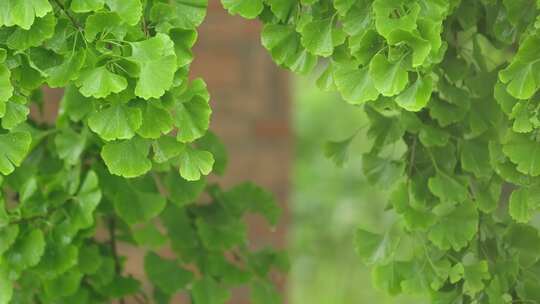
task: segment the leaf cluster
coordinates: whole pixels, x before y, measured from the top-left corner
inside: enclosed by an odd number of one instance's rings
[[[388,230],[359,229],[357,236],[357,250],[362,259],[372,267],[375,286],[392,294],[406,293],[430,295],[433,303],[492,303],[539,302],[538,285],[540,262],[538,220],[534,218],[540,206],[540,139],[539,135],[540,81],[540,2],[533,0],[332,0],[221,0],[228,12],[248,18],[259,18],[264,24],[261,36],[262,43],[277,64],[292,71],[303,74],[316,70],[322,71],[317,83],[321,89],[338,91],[346,102],[363,108],[368,115],[367,134],[371,141],[371,149],[362,157],[364,174],[369,181],[392,192],[387,208],[398,215],[395,223]],[[326,154],[339,165],[345,163],[353,136],[342,141],[331,141],[326,148]]]

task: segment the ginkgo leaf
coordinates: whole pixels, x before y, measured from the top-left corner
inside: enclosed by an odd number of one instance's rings
[[[85,27],[85,35],[86,39],[90,41],[94,41],[99,33],[106,34],[110,34],[114,35],[118,39],[122,39],[126,34],[126,30],[122,23],[122,20],[118,14],[113,12],[99,12],[89,16],[86,20]]]
[[[144,140],[135,137],[129,140],[119,141],[108,143],[104,146],[101,152],[102,157],[109,170],[112,174],[122,176],[128,178],[136,177],[144,174],[150,170],[152,166],[151,162],[148,158],[150,144]]]
[[[417,19],[421,9],[419,3],[414,3],[405,8],[404,4],[408,2],[404,0],[376,0],[373,4],[373,10],[375,14],[375,24],[378,32],[383,36],[388,38],[391,33],[396,30],[413,31],[417,26]]]
[[[30,146],[32,140],[30,134],[22,132],[12,132],[14,133],[0,134],[0,173],[3,175],[7,175],[13,172],[15,168],[15,166],[19,166],[22,162],[29,150]]]
[[[334,23],[333,18],[325,18],[327,19],[314,20],[309,23],[305,25],[301,32],[302,40],[301,38],[302,45],[314,55],[319,55],[325,57],[332,55],[334,48],[334,40],[333,31]]]
[[[444,202],[460,203],[465,201],[468,197],[468,191],[463,179],[458,177],[456,178],[443,172],[439,171],[436,176],[429,179],[428,186],[431,192],[440,199]]]
[[[412,66],[415,67],[421,66],[425,62],[431,51],[431,46],[430,42],[422,38],[419,33],[413,32],[408,31],[397,28],[389,34],[388,41],[391,45],[395,45],[401,43],[406,43],[413,50],[412,61]]]
[[[1,124],[4,129],[11,130],[26,120],[30,112],[30,110],[26,104],[26,100],[16,100],[16,98],[11,99],[13,100],[8,101],[5,105],[5,111],[3,116],[1,120]]]
[[[184,145],[178,142],[174,137],[170,136],[163,136],[155,140],[152,145],[154,154],[154,161],[158,163],[163,163],[179,155],[184,149]]]
[[[53,9],[48,0],[4,0],[0,2],[0,26],[11,26],[16,25],[26,30],[30,29],[31,25],[33,24],[36,17],[44,17],[47,13],[52,12]]]
[[[474,173],[474,175],[480,178],[484,177],[488,177],[492,174],[492,170],[491,165],[489,162],[489,153],[487,144],[483,142],[475,141],[472,140],[468,141],[463,141],[461,144],[461,164],[464,170]]]
[[[536,81],[540,77],[537,73],[539,66],[532,63],[527,63],[515,62],[499,73],[499,78],[502,82],[507,84],[507,91],[514,97],[520,99],[526,99],[531,98],[538,89],[538,85]]]
[[[388,262],[390,258],[394,255],[397,245],[396,240],[393,240],[389,234],[385,234],[383,235],[370,232],[359,228],[356,233],[355,242],[357,252],[359,255],[367,265],[372,265],[378,263],[384,264]]]
[[[192,62],[193,58],[193,54],[191,50],[195,43],[197,39],[197,32],[193,30],[176,29],[172,29],[169,33],[171,39],[174,43],[174,48],[177,59],[177,66],[182,67]]]
[[[158,98],[162,96],[172,85],[174,75],[176,71],[176,65],[177,59],[175,54],[173,41],[166,34],[159,34],[154,37],[142,42],[131,43],[132,49],[132,55],[130,59],[138,64],[140,68],[140,72],[139,79],[135,88],[136,95],[145,99]]]
[[[80,157],[84,150],[86,146],[88,137],[88,130],[85,128],[80,134],[71,129],[61,130],[54,140],[57,150],[57,152],[60,158],[65,160],[67,164],[75,165],[79,161]]]
[[[149,277],[150,281],[156,286],[164,292],[171,295],[183,288],[194,279],[193,273],[180,267],[176,261],[164,259],[152,252],[149,252],[144,259],[144,268]]]
[[[337,87],[346,101],[352,104],[360,104],[369,101],[375,100],[379,97],[379,93],[374,84],[367,67],[359,68],[352,65],[339,64],[334,67],[334,79]]]
[[[521,188],[513,191],[510,197],[509,212],[514,220],[520,223],[526,223],[533,217],[534,213],[540,206],[540,188],[536,187],[528,187],[526,188]]]
[[[48,14],[41,18],[37,18],[30,28],[27,30],[21,28],[17,28],[9,37],[7,40],[7,44],[9,48],[17,50],[23,50],[27,49],[31,47],[35,47],[39,46],[47,39],[52,37],[54,33],[56,24],[56,19],[53,14]]]
[[[349,148],[351,143],[355,136],[355,135],[352,136],[340,141],[330,141],[326,143],[324,147],[325,151],[325,156],[333,161],[337,166],[342,167],[347,161],[349,157]]]
[[[430,77],[423,78],[419,77],[417,80],[399,95],[397,96],[395,100],[398,105],[409,111],[417,112],[424,108],[428,103],[430,99],[433,89],[432,85],[432,81]]]
[[[38,264],[45,250],[45,244],[44,235],[42,231],[38,229],[33,229],[24,234],[19,236],[12,248],[6,253],[6,261],[14,272],[19,272]]]
[[[393,96],[401,92],[406,86],[408,82],[408,74],[406,69],[404,68],[401,60],[394,62],[390,62],[383,54],[378,54],[372,58],[369,68],[369,72],[373,80],[374,85],[381,94],[385,96]]]
[[[159,249],[167,243],[167,237],[160,232],[153,224],[148,224],[146,226],[132,230],[133,237],[138,244],[142,246],[148,247],[154,249]]]
[[[114,207],[119,216],[127,223],[131,225],[141,222],[147,222],[156,217],[162,212],[166,205],[166,198],[154,191],[156,189],[147,189],[144,184],[145,180],[144,180],[127,181],[123,181],[118,184],[123,188],[117,190],[113,198]]]
[[[100,9],[104,6],[104,0],[73,0],[71,3],[70,9],[77,13],[84,13],[94,11],[96,11]]]
[[[540,175],[540,154],[537,152],[540,151],[540,144],[526,134],[512,133],[507,137],[505,144],[503,146],[503,152],[513,163],[517,165],[517,170],[522,173],[527,175],[536,176]]]
[[[224,7],[226,9],[232,14],[238,14],[245,18],[252,19],[258,16],[262,11],[264,7],[263,0],[221,0]]]
[[[109,71],[105,66],[95,68],[85,71],[79,76],[80,92],[86,97],[103,98],[108,96],[113,93],[117,93],[121,92],[127,88],[127,81],[124,77]]]
[[[99,181],[97,176],[94,171],[89,171],[86,176],[76,196],[77,202],[77,206],[76,211],[74,215],[74,219],[79,223],[81,229],[87,228],[91,226],[94,222],[94,212],[101,200],[102,196],[101,190],[99,186]]]
[[[269,5],[272,12],[275,15],[282,21],[286,21],[289,16],[290,16],[294,9],[296,4],[296,1],[286,0],[268,0],[265,2]]]
[[[163,107],[159,101],[148,101],[141,105],[142,113],[142,123],[136,131],[140,136],[144,138],[155,139],[159,138],[161,135],[169,133],[173,128],[173,120],[172,116],[168,110]]]
[[[68,82],[75,80],[79,75],[79,73],[85,62],[86,58],[86,52],[82,50],[81,51],[73,52],[66,56],[64,61],[59,65],[48,69],[44,72],[47,74],[47,82],[49,86],[54,88],[67,86]]]
[[[191,142],[203,136],[209,128],[210,118],[212,112],[209,103],[209,95],[204,81],[198,79],[193,82],[187,92],[180,96],[176,102],[175,107],[174,121],[179,130],[177,136],[178,141],[186,143]]]
[[[141,0],[125,0],[121,1],[113,0],[105,0],[105,2],[111,11],[117,13],[124,22],[130,25],[136,25],[140,20],[142,13],[142,7]]]
[[[306,51],[301,44],[301,37],[292,26],[273,24],[267,24],[263,29],[262,35],[261,37],[263,46],[270,51],[273,59],[276,63],[287,68],[299,73],[305,74],[311,71],[315,66],[317,62],[316,56]]]
[[[11,73],[9,69],[4,65],[0,65],[0,117],[3,116],[4,111],[5,111],[4,104],[13,94],[13,87],[11,83]],[[2,110],[3,107],[4,110]]]
[[[142,111],[138,108],[129,106],[125,104],[116,103],[108,107],[93,113],[89,116],[88,125],[92,131],[100,135],[100,137],[107,141],[119,139],[129,139],[133,137],[142,124]]]
[[[458,251],[467,245],[469,241],[473,238],[477,231],[478,221],[478,212],[474,206],[469,200],[451,209],[452,210],[447,213],[438,217],[436,222],[429,232],[428,237],[436,246],[443,250],[447,250],[451,248]]]
[[[211,278],[206,276],[201,279],[197,281],[193,284],[192,293],[193,298],[196,303],[205,304],[224,304],[228,301],[231,296],[231,292],[221,286]]]
[[[189,181],[195,181],[200,179],[204,175],[208,175],[211,171],[213,167],[214,163],[214,159],[211,153],[206,151],[197,150],[189,146],[185,146],[185,149],[180,153],[179,158],[179,167],[180,175],[185,179]]]

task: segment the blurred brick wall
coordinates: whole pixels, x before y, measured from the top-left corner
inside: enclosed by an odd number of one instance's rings
[[[199,31],[199,40],[195,48],[195,60],[192,66],[192,77],[201,77],[205,79],[212,97],[211,102],[214,113],[211,128],[224,141],[229,153],[229,165],[226,175],[220,182],[226,186],[247,180],[253,181],[274,193],[285,212],[281,222],[275,230],[271,231],[260,217],[249,217],[251,239],[255,248],[263,247],[271,244],[281,247],[285,246],[287,217],[286,204],[289,188],[289,172],[292,155],[291,137],[289,120],[290,100],[287,74],[272,62],[268,53],[261,45],[260,40],[261,24],[256,21],[249,21],[237,16],[230,16],[222,7],[218,0],[210,0],[208,16]],[[238,304],[249,303],[246,291],[237,292],[231,303]],[[278,278],[280,285],[284,288],[283,278]]]

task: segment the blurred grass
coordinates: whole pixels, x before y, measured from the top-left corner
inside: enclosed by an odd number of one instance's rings
[[[421,301],[408,298],[392,298],[372,288],[370,270],[361,263],[354,250],[354,235],[357,228],[361,227],[373,230],[381,230],[393,223],[392,215],[383,210],[386,202],[385,195],[368,185],[361,172],[361,153],[370,147],[371,143],[366,138],[364,129],[351,144],[349,160],[343,168],[338,168],[329,160],[324,157],[323,146],[327,140],[342,140],[353,134],[366,123],[366,117],[361,108],[346,104],[337,94],[320,92],[313,84],[313,79],[303,79],[294,80],[295,92],[294,96],[293,115],[296,147],[291,208],[293,217],[289,238],[290,251],[292,262],[290,277],[289,299],[291,304],[355,304],[359,303],[394,304],[417,304]]]

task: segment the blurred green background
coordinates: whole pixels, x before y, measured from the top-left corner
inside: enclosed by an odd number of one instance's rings
[[[294,79],[294,95],[293,116],[296,146],[291,202],[292,222],[289,234],[289,241],[292,266],[289,279],[289,299],[291,304],[355,304],[360,303],[395,304],[422,303],[418,299],[390,297],[372,288],[370,270],[361,263],[354,250],[354,237],[356,229],[362,227],[374,231],[383,229],[393,223],[392,214],[383,211],[386,203],[385,193],[368,185],[362,174],[361,165],[361,153],[369,148],[371,144],[366,138],[363,127],[367,119],[361,108],[346,104],[337,94],[321,92],[314,84],[314,79],[308,78]],[[339,168],[330,160],[324,156],[324,143],[330,140],[343,140],[361,129],[360,133],[351,144],[349,159],[343,168]]]

